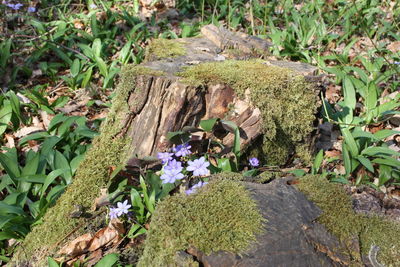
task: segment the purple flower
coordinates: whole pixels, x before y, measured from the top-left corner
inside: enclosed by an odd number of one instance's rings
[[[209,162],[205,160],[205,157],[200,157],[202,158],[196,159],[193,161],[188,161],[188,165],[189,165],[186,169],[189,171],[193,171],[193,175],[196,176],[208,175],[209,171],[207,168],[210,164]]]
[[[181,172],[183,168],[181,162],[174,159],[175,160],[170,161],[167,166],[164,167],[164,170],[178,170],[178,172]]]
[[[207,184],[209,183],[207,182],[203,182],[201,181],[199,182],[191,187],[191,188],[185,191],[186,194],[189,195],[196,192],[197,189],[202,187]]]
[[[181,169],[176,169],[170,168],[172,169],[164,169],[164,174],[161,175],[160,178],[161,179],[163,184],[169,183],[173,183],[177,180],[184,178],[184,176],[181,172],[180,173]]]
[[[249,161],[250,165],[253,167],[258,167],[259,165],[259,160],[257,158],[253,157],[254,158],[250,158]]]
[[[15,4],[11,4],[9,3],[6,5],[14,10],[18,10],[24,5],[20,3]]]
[[[28,7],[27,11],[30,13],[32,13],[36,12],[36,8],[34,7]]]
[[[132,206],[130,205],[129,205],[127,200],[123,201],[125,202],[118,202],[117,204],[116,213],[117,217],[121,216],[122,214],[126,214],[130,211],[127,210]]]
[[[97,9],[98,8],[96,4],[93,3],[88,6],[92,9]]]
[[[163,165],[164,164],[170,161],[171,159],[172,161],[172,155],[173,157],[174,153],[164,152],[159,152],[157,155],[158,159],[162,160]]]
[[[114,219],[118,218],[117,212],[117,208],[110,207],[110,210],[109,215],[110,219]]]
[[[176,146],[177,147],[173,148],[173,152],[175,153],[175,156],[180,157],[184,157],[191,154],[192,152],[190,150],[191,146],[186,143],[187,144],[183,144]]]

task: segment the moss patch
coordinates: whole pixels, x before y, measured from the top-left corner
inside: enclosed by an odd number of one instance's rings
[[[153,217],[145,244],[144,253],[137,266],[174,266],[174,259],[177,252],[193,246],[206,253],[223,250],[237,253],[244,252],[252,241],[255,241],[255,235],[262,231],[263,218],[259,212],[255,202],[251,199],[250,194],[240,182],[223,179],[218,179],[212,181],[204,187],[198,190],[198,193],[187,196],[182,193],[167,198],[158,205]]]
[[[145,57],[147,62],[148,61],[153,61],[168,58],[172,58],[185,55],[186,54],[186,50],[183,44],[181,43],[182,41],[166,39],[158,38],[160,39],[153,39],[147,48]]]
[[[240,97],[244,98],[248,95],[252,103],[261,110],[263,122],[263,137],[262,154],[266,155],[268,164],[281,164],[285,163],[291,153],[296,151],[296,147],[304,142],[304,139],[309,135],[312,130],[312,123],[314,119],[314,115],[317,105],[317,99],[312,89],[312,84],[306,82],[303,76],[289,69],[266,65],[260,60],[239,61],[233,60],[228,60],[223,62],[219,62],[205,63],[189,67],[180,74],[183,78],[183,82],[196,86],[219,83],[229,84]],[[304,145],[302,151],[302,156],[306,161],[308,157],[304,155]]]
[[[349,247],[349,253],[355,262],[361,264],[361,257],[358,251],[351,250],[351,244],[354,238],[358,238],[362,255],[368,255],[370,249],[372,245],[377,245],[380,249],[377,257],[378,261],[386,266],[398,266],[398,259],[400,259],[400,241],[399,237],[400,229],[400,224],[377,216],[369,216],[357,214],[353,211],[350,198],[340,185],[331,183],[324,178],[317,176],[308,175],[300,179],[300,182],[297,186],[306,196],[323,210],[323,214],[317,220],[326,226],[328,230],[336,236],[345,244]]]
[[[128,158],[131,142],[128,138],[120,137],[116,137],[123,125],[122,121],[129,110],[127,101],[129,94],[135,87],[136,76],[140,74],[153,75],[158,75],[163,74],[141,67],[135,67],[129,66],[124,68],[112,107],[105,121],[102,125],[100,130],[101,134],[95,138],[92,145],[85,158],[79,167],[72,183],[58,200],[55,206],[48,210],[43,219],[43,223],[33,228],[32,232],[28,234],[21,247],[14,255],[13,262],[18,263],[22,262],[26,259],[31,260],[43,260],[48,254],[52,254],[57,249],[55,245],[65,236],[73,232],[79,234],[80,230],[75,231],[77,226],[81,224],[85,219],[73,219],[69,216],[74,209],[74,205],[80,205],[89,209],[93,204],[95,198],[99,196],[101,188],[106,187],[109,180],[110,168],[124,164]]]

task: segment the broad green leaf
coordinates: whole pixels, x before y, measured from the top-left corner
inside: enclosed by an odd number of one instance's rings
[[[365,103],[364,104],[367,110],[367,113],[371,110],[377,106],[378,100],[377,93],[378,95],[377,88],[375,82],[371,82],[368,84],[367,91],[367,95],[365,99]]]
[[[131,201],[132,205],[135,210],[135,213],[143,217],[144,215],[144,207],[141,196],[140,195],[138,191],[134,188],[132,188],[130,193]]]
[[[134,224],[129,231],[127,235],[129,237],[127,238],[133,239],[140,235],[144,234],[148,231],[145,228],[138,224]]]
[[[345,166],[346,176],[349,176],[351,174],[352,170],[352,164],[349,153],[348,148],[347,149],[348,145],[347,144],[343,142],[342,145],[342,153],[344,165]]]
[[[32,175],[36,174],[38,169],[40,156],[40,153],[36,153],[33,158],[32,158],[28,161],[24,167],[23,169],[22,167],[21,175]]]
[[[20,171],[18,161],[14,158],[10,152],[6,152],[8,153],[0,153],[0,163],[11,179],[15,181],[17,177],[21,176],[20,175]]]
[[[18,144],[20,146],[24,145],[25,144],[29,141],[32,140],[36,140],[43,139],[50,136],[47,132],[36,132],[38,133],[33,133],[26,136],[22,138],[21,139]]]
[[[385,155],[389,155],[400,156],[400,153],[393,150],[389,148],[383,147],[367,147],[360,153],[363,155],[374,156]]]
[[[379,140],[382,140],[388,137],[396,134],[400,134],[400,131],[397,131],[388,129],[385,129],[381,130],[373,134],[374,137]]]
[[[79,59],[75,59],[73,62],[73,63],[71,67],[70,72],[73,78],[74,77],[78,76],[78,75],[80,71],[80,61]]]
[[[64,169],[69,170],[63,174],[62,177],[64,177],[65,180],[67,184],[69,184],[73,181],[72,180],[71,168],[68,161],[62,153],[58,151],[55,151],[54,165],[55,169]]]
[[[218,169],[219,168],[224,172],[230,172],[232,171],[232,167],[231,160],[228,158],[218,158],[217,161],[218,165]]]
[[[86,71],[84,75],[84,77],[82,81],[81,87],[84,88],[86,88],[92,76],[93,68],[93,66],[89,67]]]
[[[101,43],[101,39],[97,38],[93,41],[92,46],[92,50],[95,57],[96,59],[96,57],[100,57],[102,45]]]
[[[321,149],[316,156],[313,163],[312,170],[312,174],[317,174],[319,170],[323,160],[324,153],[325,152]]]
[[[361,163],[363,165],[371,172],[374,173],[374,168],[370,160],[369,159],[362,156],[358,156],[357,158]]]
[[[349,107],[352,110],[354,110],[356,105],[356,95],[355,90],[353,84],[350,79],[351,78],[345,77],[344,76],[343,84],[343,88],[344,100],[345,106]]]
[[[109,254],[102,258],[95,266],[96,267],[112,267],[116,265],[119,259],[119,255],[115,253],[111,253],[113,254]]]
[[[296,169],[294,170],[288,171],[288,173],[292,173],[293,174],[297,177],[301,177],[307,174],[307,172],[305,170],[301,169]]]
[[[48,258],[48,267],[59,267],[59,265],[53,258],[49,257]]]
[[[373,163],[382,164],[383,164],[394,167],[399,168],[400,164],[400,161],[396,159],[389,157],[384,157],[380,158],[377,158],[372,160]]]
[[[20,207],[7,204],[2,201],[0,201],[0,213],[2,216],[8,214],[14,214],[25,215],[25,214],[24,210]]]
[[[7,128],[9,123],[10,123],[12,115],[12,106],[9,100],[5,100],[4,102],[3,100],[3,106],[0,111],[0,135],[2,135],[5,131]]]
[[[41,194],[40,192],[41,197],[43,197],[46,191],[50,184],[52,184],[55,179],[60,176],[69,171],[68,169],[58,169],[49,173],[46,177],[44,181],[43,187],[41,189]]]
[[[47,138],[46,138],[41,147],[41,156],[43,157],[47,157],[54,148],[55,145],[62,140],[62,139],[56,136],[51,136]]]
[[[204,120],[200,121],[199,127],[200,126],[204,131],[208,132],[211,132],[213,128],[218,120],[218,118],[214,118],[212,119]]]
[[[59,124],[60,124],[69,118],[67,117],[69,116],[66,116],[62,113],[55,115],[51,121],[48,127],[48,130],[51,131]]]
[[[341,131],[345,139],[345,142],[348,146],[349,151],[352,157],[354,157],[358,156],[359,152],[359,150],[354,138],[350,132],[348,128],[342,128]]]
[[[79,155],[73,158],[70,163],[71,168],[71,172],[74,174],[76,171],[81,161],[84,159],[85,155],[83,154],[81,155]]]
[[[105,63],[101,57],[97,56],[95,57],[96,65],[99,69],[101,74],[103,77],[107,77],[108,75],[108,71],[106,63]]]

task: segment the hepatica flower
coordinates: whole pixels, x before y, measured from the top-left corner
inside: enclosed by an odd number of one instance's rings
[[[163,184],[168,183],[173,183],[177,180],[184,178],[184,175],[180,172],[183,170],[182,163],[178,161],[174,160],[173,160],[169,162],[169,163],[164,169],[164,174],[161,175],[160,178],[161,179]]]
[[[190,150],[191,146],[186,143],[184,144],[179,145],[174,148],[173,149],[174,154],[175,152],[175,156],[180,157],[184,157],[191,154],[192,152]]]
[[[200,176],[209,174],[209,170],[207,168],[210,164],[209,162],[205,160],[205,157],[200,157],[202,158],[196,159],[193,161],[188,161],[188,165],[189,165],[186,169],[189,171],[193,171],[193,176]]]
[[[249,161],[250,165],[253,167],[258,167],[259,165],[259,160],[257,158],[253,157],[254,158],[250,158]]]
[[[111,207],[110,210],[109,215],[110,219],[114,219],[118,218],[117,212],[117,208],[115,208]]]
[[[130,211],[127,210],[132,206],[130,205],[129,205],[127,200],[123,201],[125,202],[119,202],[117,203],[116,214],[118,217],[124,214],[126,214]]]
[[[36,8],[34,7],[28,7],[27,11],[30,13],[32,13],[36,12]]]
[[[197,189],[202,187],[207,184],[209,183],[205,182],[199,181],[201,182],[199,182],[191,187],[191,188],[185,191],[186,194],[189,195],[195,193]]]
[[[160,152],[157,154],[158,160],[159,158],[162,162],[164,164],[172,160],[172,155],[173,157],[174,153],[164,152]]]
[[[5,4],[10,8],[12,8],[14,10],[19,10],[23,5],[24,4],[18,3],[14,4],[10,3]]]

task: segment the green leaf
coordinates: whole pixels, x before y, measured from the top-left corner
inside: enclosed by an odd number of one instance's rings
[[[341,131],[345,139],[345,142],[348,146],[351,156],[354,157],[358,156],[359,152],[359,150],[354,138],[350,132],[348,128],[342,128]]]
[[[105,63],[101,57],[97,56],[95,57],[96,65],[99,69],[101,74],[103,77],[107,77],[108,75],[108,71],[106,63]]]
[[[40,153],[36,153],[33,158],[32,158],[28,161],[24,167],[21,172],[21,175],[32,175],[36,174],[38,169],[40,156]]]
[[[5,131],[7,128],[9,123],[10,123],[12,115],[12,106],[9,100],[5,100],[4,102],[3,100],[3,106],[0,111],[0,135],[2,135]]]
[[[39,132],[31,134],[30,134],[22,138],[21,139],[18,144],[20,146],[24,145],[25,144],[29,141],[32,140],[36,140],[43,139],[50,136],[47,132]]]
[[[100,57],[101,53],[102,44],[101,43],[101,39],[97,38],[93,41],[92,46],[92,50],[95,57],[96,59],[96,57]]]
[[[135,214],[137,214],[142,217],[144,217],[144,207],[141,196],[140,195],[138,191],[134,188],[132,188],[130,193],[131,201],[132,205],[135,210]]]
[[[7,204],[2,201],[0,201],[0,214],[3,215],[10,214],[14,214],[25,215],[25,214],[24,210],[20,207],[12,205]]]
[[[46,177],[44,181],[43,186],[41,189],[41,194],[40,192],[41,197],[43,197],[49,185],[58,177],[69,171],[68,169],[58,169],[49,173]]]
[[[66,116],[62,113],[55,115],[51,121],[48,127],[48,130],[51,131],[58,125],[62,123],[63,122],[68,119],[68,116]]]
[[[351,79],[346,76],[345,75],[343,82],[343,88],[344,100],[345,106],[349,107],[352,110],[354,110],[356,105],[356,93],[352,81],[351,83]]]
[[[383,147],[367,147],[360,153],[363,155],[374,156],[385,155],[389,155],[400,156],[400,153],[393,150],[389,148]]]
[[[12,156],[10,152],[6,153],[0,153],[0,163],[11,179],[15,181],[17,177],[21,176],[20,175],[20,171],[18,161],[15,160]]]
[[[294,170],[288,171],[288,173],[292,173],[293,174],[297,177],[301,177],[307,174],[307,172],[305,170],[301,169],[296,169]]]
[[[218,158],[217,161],[218,165],[218,169],[219,168],[224,172],[230,172],[232,171],[232,167],[231,162],[229,158]]]
[[[381,130],[373,134],[374,137],[379,140],[382,140],[388,137],[396,134],[400,134],[400,131],[391,130],[387,129],[382,129],[384,130]]]
[[[363,165],[371,172],[374,173],[374,168],[370,160],[369,159],[362,156],[358,156],[357,158],[361,163]]]
[[[111,253],[113,254],[109,254],[102,258],[95,266],[96,267],[112,267],[117,263],[119,259],[119,255],[116,253]]]
[[[74,78],[79,74],[80,70],[80,61],[79,59],[75,59],[73,62],[73,63],[71,67],[70,72],[73,78],[74,76]]]
[[[367,114],[369,112],[376,107],[378,102],[377,91],[377,87],[375,83],[376,82],[370,82],[368,85],[367,91],[367,95],[365,99],[365,105],[367,110]]]
[[[319,170],[323,160],[324,153],[323,149],[321,149],[316,156],[313,163],[312,170],[312,174],[317,174]]]
[[[59,267],[59,265],[53,258],[49,257],[48,258],[48,267]]]
[[[92,66],[88,68],[84,75],[84,76],[81,86],[82,88],[86,88],[92,76],[93,68],[93,66]]]
[[[129,231],[127,235],[129,237],[127,238],[133,239],[142,234],[144,234],[148,231],[146,229],[139,224],[133,224]]]
[[[372,160],[373,163],[382,164],[390,166],[397,168],[400,168],[400,161],[396,159],[389,157],[383,157],[381,158],[377,158]]]
[[[61,176],[65,179],[66,183],[66,184],[70,184],[72,181],[71,167],[70,166],[67,160],[64,155],[60,152],[56,150],[55,152],[54,165],[55,169],[66,169],[69,171],[67,172],[66,172]]]
[[[79,155],[73,158],[70,163],[71,168],[71,172],[74,174],[76,171],[81,161],[84,159],[85,155],[83,154],[81,155]]]
[[[343,142],[342,145],[342,153],[344,165],[345,166],[346,176],[349,176],[351,174],[352,170],[352,166],[347,144]]]

